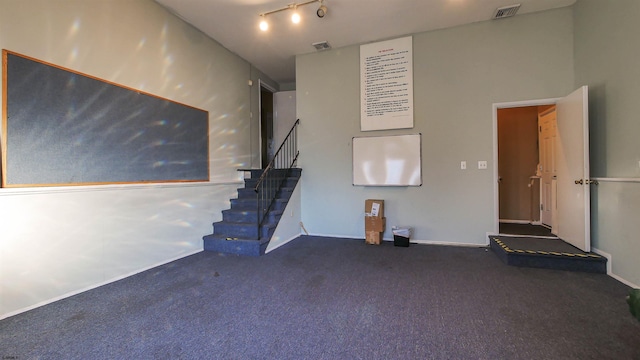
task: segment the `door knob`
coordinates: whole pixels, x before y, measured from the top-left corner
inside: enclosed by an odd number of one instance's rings
[[[576,183],[574,184],[578,184],[582,185],[583,184],[583,180],[581,179],[573,181]]]

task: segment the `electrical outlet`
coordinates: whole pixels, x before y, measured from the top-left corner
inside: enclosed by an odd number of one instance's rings
[[[487,169],[487,161],[478,161],[478,169]]]
[[[460,169],[463,170],[465,170],[467,168],[467,164],[466,161],[461,161],[460,165]]]

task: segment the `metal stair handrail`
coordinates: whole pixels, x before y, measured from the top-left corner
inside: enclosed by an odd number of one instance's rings
[[[278,194],[281,190],[297,160],[299,153],[297,146],[297,127],[301,121],[297,119],[273,157],[260,176],[254,189],[256,193],[257,205],[257,222],[258,238],[262,238],[261,228]]]

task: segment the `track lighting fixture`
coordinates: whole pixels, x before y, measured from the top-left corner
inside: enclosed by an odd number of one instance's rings
[[[317,9],[316,14],[319,18],[324,18],[327,12],[327,7],[323,4],[324,0],[312,0],[301,3],[294,3],[290,4],[286,7],[266,12],[259,14],[261,18],[259,25],[260,30],[264,31],[268,31],[269,25],[266,19],[267,15],[287,10],[293,10],[293,13],[291,17],[291,21],[295,24],[297,24],[301,21],[301,17],[297,10],[301,6],[307,5],[318,2],[320,3],[320,7]]]

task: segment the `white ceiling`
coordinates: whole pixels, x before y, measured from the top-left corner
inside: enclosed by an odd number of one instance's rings
[[[260,14],[288,6],[294,0],[154,0],[252,64],[280,84],[295,82],[295,56],[316,51],[312,43],[326,41],[334,48],[377,41],[425,31],[450,27],[491,19],[497,8],[519,3],[521,6],[516,16],[524,14],[572,5],[577,0],[323,0],[328,9],[327,14],[322,20],[315,15],[319,2],[298,8],[302,21],[295,26],[290,20],[291,11],[284,11],[267,16],[270,27],[266,33],[258,28]],[[296,0],[298,4],[308,0]]]

